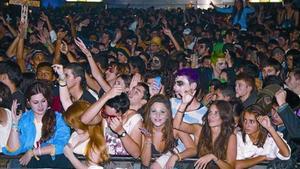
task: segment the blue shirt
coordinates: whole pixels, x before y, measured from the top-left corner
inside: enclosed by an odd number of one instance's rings
[[[34,123],[34,111],[30,110],[24,113],[23,112],[21,119],[20,119],[18,124],[19,132],[19,144],[20,144],[18,149],[12,152],[11,152],[5,147],[2,148],[3,154],[10,155],[17,155],[26,152],[31,149],[33,148],[36,135],[36,129]],[[70,129],[66,124],[61,114],[62,113],[55,112],[56,119],[55,130],[53,135],[48,140],[41,144],[41,147],[44,147],[48,145],[53,145],[55,148],[55,154],[63,154],[63,151],[64,147],[68,142],[70,135]]]
[[[244,7],[242,12],[240,18],[239,17],[238,11],[235,16],[233,16],[232,24],[234,25],[238,24],[240,25],[242,30],[247,30],[248,25],[247,24],[247,18],[248,14],[254,13],[255,11],[256,10],[252,7],[247,6],[245,7]],[[233,11],[234,7],[230,6],[232,7],[226,8],[215,7],[216,11],[218,12],[230,14],[234,12]]]

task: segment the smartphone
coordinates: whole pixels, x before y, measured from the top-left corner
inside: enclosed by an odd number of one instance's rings
[[[161,86],[161,78],[162,77],[158,76],[157,77],[156,76],[154,80],[158,88],[162,87]]]

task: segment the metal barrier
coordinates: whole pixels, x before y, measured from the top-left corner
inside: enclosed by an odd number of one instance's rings
[[[130,162],[134,164],[133,167],[135,169],[141,169],[144,167],[141,165],[141,161],[130,156],[111,156],[110,160],[114,162]],[[8,164],[14,160],[18,159],[23,155],[13,156],[9,156],[2,154],[0,154],[0,161],[2,160],[6,160],[7,162],[6,166],[1,166],[0,164],[0,168],[8,168]],[[187,158],[179,162],[176,163],[185,165],[190,164],[191,167],[193,163],[199,159],[200,158]],[[255,166],[261,168],[266,168],[266,167],[268,163],[266,162],[265,162]],[[84,159],[85,161],[85,157],[81,155],[77,156],[78,159],[83,161]],[[155,156],[152,160],[153,161],[155,160]],[[190,169],[190,167],[188,168]]]

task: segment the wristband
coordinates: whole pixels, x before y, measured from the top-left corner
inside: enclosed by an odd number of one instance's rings
[[[183,111],[177,110],[178,113],[183,113],[184,115],[185,111]]]

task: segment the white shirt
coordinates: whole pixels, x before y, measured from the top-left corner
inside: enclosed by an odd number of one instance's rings
[[[0,124],[0,152],[2,152],[2,147],[5,147],[10,133],[12,122],[12,115],[10,110],[8,109],[4,109],[5,113],[6,111],[7,117],[7,121],[5,126],[4,126]]]
[[[279,152],[279,149],[274,140],[273,137],[272,137],[268,135],[263,147],[258,147],[252,143],[249,136],[246,133],[245,138],[245,144],[243,141],[241,132],[238,132],[237,135],[237,160],[242,160],[247,158],[256,157],[262,155],[264,155],[268,157],[269,158],[278,158],[281,160],[288,160],[290,157],[290,155],[287,157],[282,156]],[[283,137],[282,133],[278,132],[277,132],[281,138]],[[290,147],[287,145],[289,149],[290,151]],[[285,143],[287,142],[283,139]]]

